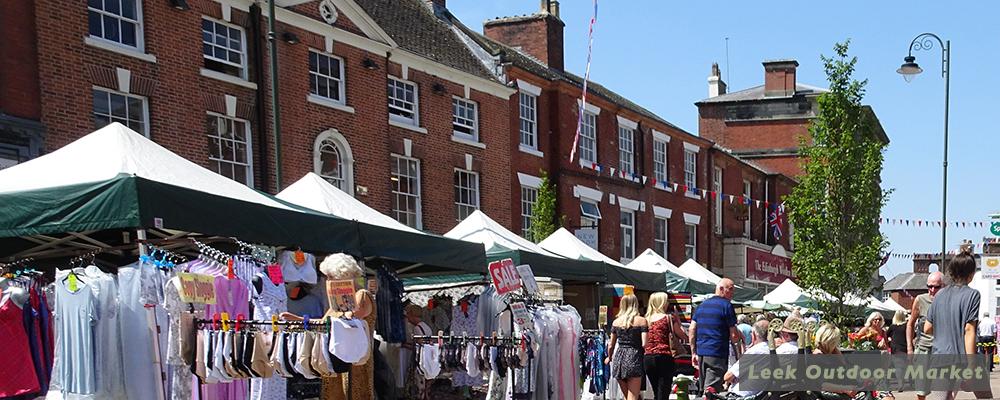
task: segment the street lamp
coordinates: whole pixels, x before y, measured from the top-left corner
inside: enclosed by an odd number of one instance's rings
[[[916,58],[912,55],[914,50],[932,50],[935,41],[940,45],[942,53],[942,76],[945,81],[944,126],[943,169],[942,198],[942,245],[940,270],[944,270],[947,253],[946,249],[947,211],[947,183],[948,151],[948,132],[950,85],[950,41],[944,41],[934,33],[922,33],[914,38],[909,46],[908,55],[904,58],[904,62],[897,71],[908,83],[923,71],[916,62]]]

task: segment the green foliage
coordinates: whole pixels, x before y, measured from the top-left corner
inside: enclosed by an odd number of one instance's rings
[[[536,201],[532,209],[532,213],[530,229],[530,239],[537,243],[549,236],[559,228],[560,224],[556,214],[556,191],[549,179],[547,172],[541,170],[541,182]]]
[[[835,45],[836,57],[821,56],[830,85],[829,91],[818,98],[819,114],[810,127],[811,138],[802,138],[800,145],[804,174],[799,177],[800,182],[785,200],[794,229],[795,250],[793,264],[801,286],[812,293],[825,315],[823,319],[843,327],[863,309],[845,304],[845,299],[866,298],[873,288],[873,281],[880,264],[881,254],[888,244],[879,231],[878,218],[890,192],[881,190],[881,174],[885,144],[877,138],[870,112],[861,105],[867,80],[857,81],[852,78],[857,58],[848,56],[849,41]]]

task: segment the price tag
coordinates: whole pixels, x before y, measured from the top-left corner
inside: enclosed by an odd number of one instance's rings
[[[233,259],[230,258],[227,265],[227,278],[231,280],[236,278],[235,277],[234,268],[234,263]]]
[[[272,264],[267,267],[267,272],[269,277],[273,284],[277,285],[283,283],[283,278],[281,266],[277,264]]]
[[[211,304],[216,304],[215,281],[215,277],[210,275],[187,273],[177,273],[181,286],[179,294],[181,301],[188,303]]]
[[[539,293],[539,288],[536,281],[535,277],[530,266],[530,265],[525,264],[523,265],[519,265],[515,268],[521,279],[521,281],[524,287],[529,293],[534,294]]]
[[[68,276],[68,287],[70,292],[76,292],[78,289],[78,280],[76,275],[72,273],[71,272]]]
[[[226,312],[222,312],[221,315],[222,330],[224,331],[229,330],[229,323],[228,325],[229,319],[229,314]]]
[[[332,298],[335,306],[338,311],[352,311],[356,308],[355,299],[355,295],[354,280],[331,280],[327,282],[327,290],[328,296]]]
[[[520,278],[512,260],[508,258],[503,260],[492,262],[489,265],[488,270],[498,295],[503,295],[518,289],[522,287]]]
[[[598,325],[603,329],[607,325],[608,313],[608,306],[606,305],[599,306],[598,321]]]
[[[515,302],[511,304],[511,308],[513,315],[514,323],[523,331],[532,331],[534,326],[531,317],[526,308],[525,304],[522,302]]]

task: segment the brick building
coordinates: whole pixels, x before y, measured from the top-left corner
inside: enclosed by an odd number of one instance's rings
[[[124,0],[111,2],[17,1],[0,16],[0,28],[13,45],[0,48],[0,156],[6,166],[57,148],[111,121],[121,122],[184,157],[245,184],[273,193],[312,170],[367,204],[414,227],[443,234],[474,209],[481,208],[505,225],[510,225],[508,101],[514,91],[498,81],[427,4],[419,0],[329,0],[317,1],[279,0],[276,12],[281,129],[281,183],[277,183],[275,136],[271,128],[270,87],[265,10],[251,0]]]

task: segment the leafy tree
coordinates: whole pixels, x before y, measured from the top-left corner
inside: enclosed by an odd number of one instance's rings
[[[877,137],[872,112],[861,104],[867,82],[852,79],[857,58],[848,56],[849,41],[834,45],[835,57],[821,56],[830,85],[829,91],[818,98],[819,114],[810,127],[811,138],[800,138],[800,154],[803,158],[804,174],[799,177],[800,182],[785,200],[793,226],[796,248],[792,261],[800,284],[817,299],[825,319],[843,327],[863,311],[861,307],[853,307],[844,303],[851,299],[866,299],[873,288],[873,278],[880,265],[880,255],[888,243],[879,231],[878,218],[890,192],[880,189],[880,177],[886,144]]]
[[[530,238],[536,243],[543,240],[557,230],[560,226],[561,218],[557,218],[556,203],[556,191],[550,180],[546,171],[541,170],[541,183],[539,187],[536,201],[532,208],[532,212],[530,230]]]

